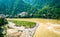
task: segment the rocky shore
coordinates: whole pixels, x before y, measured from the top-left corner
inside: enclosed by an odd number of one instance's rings
[[[9,37],[33,37],[34,34],[36,29],[39,25],[36,23],[36,26],[32,28],[26,28],[23,26],[17,27],[19,26],[15,26],[15,24],[11,22],[10,21],[8,25],[9,29],[8,27],[6,36]]]

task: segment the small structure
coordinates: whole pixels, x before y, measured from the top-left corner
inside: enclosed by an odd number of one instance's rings
[[[22,13],[18,14],[18,16],[23,17],[27,16],[29,14],[26,12],[20,12]]]
[[[3,17],[6,18],[10,16],[8,14],[4,15],[6,14],[0,14],[0,17]]]
[[[0,17],[5,17],[5,15],[4,14],[0,14]]]

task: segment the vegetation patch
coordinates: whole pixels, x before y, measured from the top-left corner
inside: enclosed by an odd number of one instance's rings
[[[8,22],[5,18],[1,17],[0,18],[0,26],[2,26],[8,24]]]
[[[6,26],[5,28],[6,24],[8,24],[8,21],[3,17],[0,17],[0,37],[5,37],[6,35]]]
[[[16,26],[24,26],[26,28],[32,28],[37,24],[35,22],[23,21],[12,20],[8,20],[16,24]]]

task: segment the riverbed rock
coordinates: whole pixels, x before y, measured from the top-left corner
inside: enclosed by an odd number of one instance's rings
[[[19,27],[15,26],[11,21],[10,24],[7,25],[13,29],[8,28],[7,31],[7,37],[33,37],[34,34],[36,29],[38,26],[38,24],[35,24],[37,25],[33,28],[26,28],[23,26]],[[13,26],[10,25],[11,23],[12,25]]]

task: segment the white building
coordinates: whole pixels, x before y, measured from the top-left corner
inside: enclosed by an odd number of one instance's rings
[[[28,15],[28,13],[27,12],[23,12],[17,15],[23,17]]]

